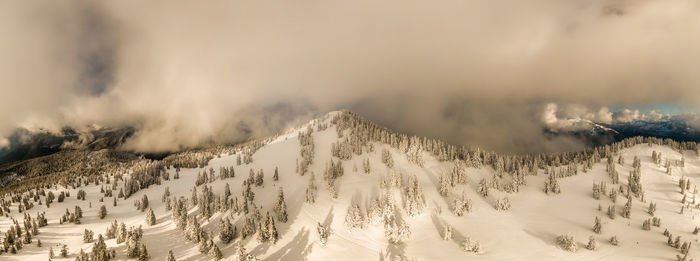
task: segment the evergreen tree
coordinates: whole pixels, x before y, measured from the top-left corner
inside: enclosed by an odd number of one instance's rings
[[[594,237],[590,235],[588,243],[586,246],[587,249],[590,250],[596,250],[598,248],[597,243]]]
[[[235,226],[232,225],[228,220],[229,219],[222,218],[221,220],[220,218],[219,233],[219,237],[221,241],[227,244],[231,242],[236,237]]]
[[[219,248],[214,244],[209,251],[208,256],[214,260],[220,260],[223,256]]]
[[[176,261],[176,260],[173,254],[172,250],[169,250],[168,252],[167,261]]]
[[[279,188],[278,193],[277,202],[275,207],[275,211],[277,215],[278,220],[281,222],[286,223],[288,219],[287,208],[287,206],[285,200],[284,193],[282,188]]]
[[[107,214],[107,210],[105,205],[102,205],[99,210],[98,212],[98,216],[100,219],[104,219],[105,218]]]
[[[153,208],[149,208],[146,214],[146,223],[151,226],[155,225],[156,223],[156,218],[154,213],[152,209]]]
[[[67,257],[69,252],[68,251],[67,245],[63,244],[60,251],[60,255],[62,258],[66,258]]]
[[[602,225],[599,218],[597,216],[595,219],[594,227],[593,225],[593,230],[596,234],[600,234],[602,229]]]
[[[609,241],[611,245],[616,246],[618,246],[619,243],[617,238],[616,236],[612,236]]]

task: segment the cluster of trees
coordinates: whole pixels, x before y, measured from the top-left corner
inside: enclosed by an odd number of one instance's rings
[[[466,237],[466,239],[462,242],[461,246],[464,251],[473,253],[478,254],[482,252],[481,247],[481,243],[468,237]]]
[[[425,198],[421,186],[419,185],[417,177],[414,175],[410,175],[403,190],[403,205],[406,212],[409,216],[415,216],[420,214],[426,205]]]
[[[15,254],[22,249],[24,245],[33,243],[33,237],[39,234],[39,227],[47,226],[46,220],[43,216],[43,213],[37,214],[37,219],[32,219],[29,214],[25,213],[23,223],[23,230],[16,219],[12,218],[13,225],[6,231],[0,247],[0,254],[9,252],[10,253]],[[37,239],[37,245],[41,247],[41,241]]]
[[[59,219],[60,224],[63,224],[64,222],[68,222],[76,224],[81,224],[80,220],[83,216],[83,214],[82,210],[79,206],[75,206],[73,214],[66,208],[65,214]]]
[[[497,200],[494,207],[496,210],[503,211],[508,210],[511,208],[511,204],[509,199],[508,197],[504,197]]]
[[[314,144],[312,134],[313,130],[310,126],[305,132],[299,132],[298,137],[300,144],[301,148],[300,153],[302,159],[300,164],[297,160],[296,172],[303,176],[305,175],[314,158]]]
[[[574,252],[576,252],[578,248],[574,237],[569,235],[561,235],[556,238],[556,242],[558,246],[567,251]]]

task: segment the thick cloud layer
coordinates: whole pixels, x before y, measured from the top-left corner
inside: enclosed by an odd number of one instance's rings
[[[603,121],[615,120],[605,106],[641,106],[658,103],[695,107],[700,96],[697,87],[700,83],[700,3],[693,0],[640,0],[618,1],[545,0],[525,1],[456,0],[426,1],[236,1],[43,1],[7,1],[0,3],[0,113],[0,138],[18,127],[54,129],[67,125],[79,128],[96,124],[109,127],[134,126],[140,131],[126,148],[147,151],[171,150],[211,141],[230,141],[273,133],[291,124],[330,110],[347,108],[355,110],[373,120],[410,133],[440,137],[450,141],[512,152],[567,150],[581,147],[576,141],[549,139],[541,134],[549,102],[572,108],[557,110]]]

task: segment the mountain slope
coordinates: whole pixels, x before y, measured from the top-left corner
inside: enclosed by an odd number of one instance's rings
[[[561,194],[544,194],[545,169],[535,168],[534,173],[521,176],[510,173],[509,163],[517,166],[516,158],[500,157],[481,152],[459,153],[458,160],[441,160],[428,149],[413,151],[413,146],[369,141],[360,148],[361,154],[351,152],[349,159],[340,160],[336,155],[346,158],[349,148],[338,145],[356,136],[352,132],[365,129],[357,120],[338,120],[347,113],[335,112],[292,131],[251,147],[243,147],[215,156],[204,168],[180,168],[179,179],[172,179],[177,171],[174,166],[164,170],[171,178],[137,191],[113,207],[111,197],[102,198],[101,185],[93,184],[76,188],[53,187],[47,190],[55,194],[70,190],[70,196],[63,202],[54,202],[50,208],[38,204],[27,211],[34,218],[37,212],[46,212],[48,223],[33,240],[41,239],[43,246],[27,245],[16,254],[4,253],[1,258],[9,260],[47,260],[49,246],[58,254],[59,244],[67,244],[73,260],[81,249],[90,252],[94,244],[82,242],[84,229],[91,229],[96,234],[103,234],[113,220],[132,226],[143,226],[143,241],[152,260],[165,259],[170,249],[177,260],[210,260],[209,256],[199,252],[199,246],[186,238],[161,199],[166,186],[173,197],[190,198],[200,173],[213,169],[217,178],[197,187],[198,194],[209,185],[217,198],[224,193],[225,185],[229,183],[233,197],[241,198],[249,172],[264,171],[263,186],[250,186],[255,194],[253,203],[260,208],[262,216],[269,211],[273,214],[278,189],[283,188],[287,206],[288,222],[276,222],[279,239],[275,244],[258,242],[255,235],[226,244],[215,237],[213,241],[221,250],[225,259],[234,260],[240,243],[252,255],[264,260],[447,260],[470,259],[497,260],[672,260],[680,251],[666,245],[665,228],[683,240],[695,242],[697,236],[692,233],[698,222],[694,219],[698,212],[694,206],[680,214],[682,195],[678,186],[680,177],[687,178],[693,185],[700,181],[700,162],[695,151],[679,151],[667,145],[629,144],[612,154],[616,163],[621,155],[625,164],[615,163],[621,185],[614,185],[606,170],[605,160],[596,163],[584,174],[581,164],[577,164],[578,175],[557,178],[561,188]],[[404,220],[410,228],[410,236],[401,243],[393,244],[386,239],[384,225],[367,223],[364,228],[349,229],[345,222],[349,207],[357,203],[367,219],[372,200],[381,198],[395,204],[395,220]],[[626,200],[621,194],[615,203],[604,194],[598,201],[592,197],[592,183],[608,182],[606,193],[619,186],[626,187],[635,156],[641,160],[641,183],[645,191],[644,199],[632,197],[631,219],[619,216]],[[208,219],[197,217],[203,229],[217,235],[221,218],[229,218],[241,232],[246,215],[227,210],[216,212]],[[418,215],[410,216],[407,205],[412,176],[421,189],[424,205]],[[144,212],[136,210],[134,202],[147,196],[158,221],[152,226],[146,225]],[[298,163],[304,163],[299,151],[308,146],[307,135],[310,127],[313,160],[304,175],[297,173]],[[440,195],[441,178],[463,169],[465,182],[449,186],[447,196]],[[574,254],[556,246],[556,237],[563,234],[574,235],[579,249]],[[654,216],[662,219],[661,226],[644,231],[641,224],[651,216],[646,212],[650,201],[658,205]],[[651,160],[652,151],[661,152],[663,159],[675,163],[684,156],[684,167],[671,165],[671,175]],[[77,205],[83,209],[81,224],[59,223],[60,216]],[[459,199],[463,192],[471,202],[471,211],[460,218],[453,213],[455,199]],[[0,219],[0,231],[5,232],[12,224],[11,217],[21,221],[23,213],[17,213],[18,203],[12,201],[9,216]],[[125,244],[109,238],[107,248],[116,249],[116,260],[127,260]],[[480,253],[467,253],[460,246],[467,237],[481,243]],[[330,226],[332,232],[325,247],[319,244],[318,223]],[[324,179],[331,163],[342,162],[343,176]],[[304,202],[312,174],[317,191],[314,204]],[[497,201],[508,197],[512,206],[509,210],[496,210]],[[592,234],[600,247],[594,251],[583,248]],[[591,231],[596,217],[601,219],[604,226],[600,235]],[[488,196],[480,197],[479,184],[483,180],[490,185]],[[453,239],[442,240],[445,224],[453,228]],[[222,168],[233,168],[236,177],[220,178]],[[610,219],[605,211],[610,204],[617,207],[616,219]],[[104,220],[97,218],[97,211],[104,204],[109,212]],[[189,206],[189,217],[198,216],[203,210]],[[394,167],[387,167],[384,151],[389,151]],[[133,177],[140,166],[132,166],[124,177]],[[86,200],[75,199],[79,189],[86,190]],[[613,247],[607,240],[616,235],[621,245]],[[566,167],[545,167],[563,175]],[[696,257],[699,250],[691,247],[689,256]],[[279,172],[279,181],[271,179],[276,168]],[[115,196],[126,183],[119,180]],[[365,161],[369,161],[370,171],[364,174]],[[252,163],[245,164],[246,155],[252,155]],[[337,188],[337,198],[332,197],[331,187]],[[689,201],[693,198],[692,189],[686,193]],[[111,180],[118,173],[104,173]],[[479,160],[465,157],[479,155]],[[452,154],[448,146],[444,155]],[[240,156],[245,163],[237,165]],[[3,202],[11,202],[6,194]],[[482,161],[474,165],[469,161]]]

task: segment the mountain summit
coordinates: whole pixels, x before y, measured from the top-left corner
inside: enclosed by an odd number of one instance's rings
[[[0,228],[4,233],[3,257],[9,260],[34,260],[99,257],[108,259],[229,260],[445,260],[476,259],[493,260],[516,259],[559,260],[565,259],[610,260],[668,259],[698,255],[690,246],[699,228],[694,218],[697,213],[696,190],[700,168],[697,143],[638,137],[584,151],[560,154],[506,155],[450,145],[435,139],[398,134],[348,111],[331,113],[277,136],[234,146],[221,146],[175,153],[162,159],[149,159],[107,150],[56,153],[16,169],[31,171],[25,176],[14,175],[2,190]],[[25,219],[24,229],[16,222]]]

